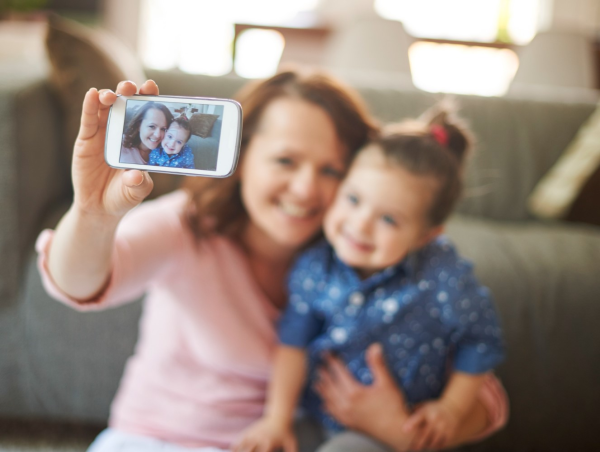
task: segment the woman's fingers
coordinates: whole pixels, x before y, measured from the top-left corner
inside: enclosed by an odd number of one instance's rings
[[[116,91],[117,94],[125,96],[132,96],[137,93],[137,87],[135,83],[131,81],[123,81],[118,84]]]
[[[325,356],[327,367],[332,376],[335,380],[337,384],[341,386],[344,391],[349,392],[355,389],[357,385],[356,381],[352,375],[343,362],[339,359],[330,354],[326,354]]]
[[[374,343],[369,346],[366,353],[366,358],[367,364],[372,373],[375,384],[384,384],[392,386],[396,385],[390,373],[385,361],[382,345],[378,343]]]
[[[159,93],[159,89],[156,83],[152,80],[147,80],[140,88],[139,92],[141,93],[139,94],[150,95],[158,95]]]
[[[98,130],[99,122],[98,114],[100,106],[99,93],[95,88],[91,88],[85,95],[82,109],[82,113],[79,133],[78,136],[79,139],[86,140],[94,136]]]
[[[147,172],[136,170],[125,170],[122,175],[122,183],[125,185],[129,195],[135,203],[140,203],[149,195],[153,188],[153,182]]]

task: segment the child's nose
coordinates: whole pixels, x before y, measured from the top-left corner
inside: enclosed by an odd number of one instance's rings
[[[369,235],[372,226],[371,221],[370,215],[366,212],[362,211],[363,212],[357,212],[354,221],[354,225],[356,232],[365,235]]]

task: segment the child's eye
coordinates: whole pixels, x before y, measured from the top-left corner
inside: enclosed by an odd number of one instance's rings
[[[350,204],[355,205],[357,205],[359,201],[357,196],[352,194],[348,194],[347,196],[347,200],[348,200]]]
[[[290,166],[293,164],[293,160],[291,158],[287,157],[279,157],[274,160],[278,163],[278,164],[286,166]]]
[[[393,226],[397,226],[397,222],[396,221],[392,216],[388,215],[384,215],[383,214],[382,219],[385,223],[390,225]]]
[[[180,145],[182,144],[182,141],[177,141],[177,144]]]

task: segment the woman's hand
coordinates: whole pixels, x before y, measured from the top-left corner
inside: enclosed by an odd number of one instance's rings
[[[291,426],[287,426],[274,419],[268,417],[264,417],[258,421],[243,432],[241,439],[232,447],[232,452],[272,452],[282,450],[285,452],[297,452],[297,444],[295,436]]]
[[[401,426],[409,416],[404,397],[387,369],[380,344],[372,344],[367,351],[367,363],[373,375],[373,384],[365,385],[355,380],[342,361],[330,355],[326,357],[326,368],[320,369],[319,380],[315,388],[323,399],[325,410],[329,413],[339,422],[348,428],[361,431],[391,446],[396,450],[401,451],[407,450],[412,439],[412,435],[402,432]]]
[[[105,137],[110,106],[117,100],[117,94],[109,90],[98,91],[94,87],[85,94],[80,129],[74,148],[72,174],[75,196],[73,207],[83,214],[107,215],[119,218],[141,202],[152,190],[153,184],[147,173],[137,170],[119,170],[109,167],[104,160]],[[118,85],[116,93],[128,96],[135,94],[137,89],[133,82],[125,81]],[[158,86],[152,81],[147,81],[140,87],[140,94],[158,95]]]

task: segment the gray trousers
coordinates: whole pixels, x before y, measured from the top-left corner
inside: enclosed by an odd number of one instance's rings
[[[353,431],[346,431],[332,435],[328,435],[319,424],[309,417],[302,416],[297,418],[294,426],[298,443],[299,452],[391,452],[392,450],[387,446],[361,433]]]

